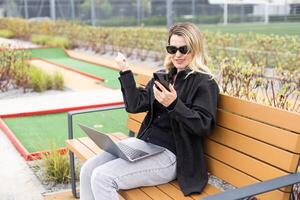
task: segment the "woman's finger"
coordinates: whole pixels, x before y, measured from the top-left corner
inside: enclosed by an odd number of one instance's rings
[[[157,81],[155,81],[155,83],[163,93],[164,93],[168,92],[166,88],[160,83]]]

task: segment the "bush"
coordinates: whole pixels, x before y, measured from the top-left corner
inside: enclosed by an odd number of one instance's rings
[[[0,30],[0,37],[9,38],[14,38],[15,36],[15,35],[11,30],[3,29],[5,30]]]
[[[51,37],[47,35],[32,35],[31,40],[32,42],[40,45],[44,45],[49,41]]]
[[[70,49],[72,46],[68,38],[62,37],[51,37],[50,39],[46,41],[46,45],[52,47],[56,47]]]
[[[68,183],[70,179],[69,173],[70,175],[69,160],[67,154],[62,155],[56,148],[52,148],[50,152],[51,153],[43,154],[42,157],[43,164],[42,162],[42,167],[45,171],[46,176],[46,180],[50,181],[54,181],[56,183]]]
[[[58,37],[54,37],[47,35],[32,35],[31,41],[34,43],[41,45],[44,45],[52,47],[56,47],[65,48],[69,49],[72,46],[68,38],[62,37],[56,36]]]
[[[31,87],[32,87],[34,91],[38,92],[42,92],[46,90],[47,90],[47,84],[49,87],[49,82],[47,80],[47,75],[40,69],[35,67],[31,67],[30,74],[30,79]]]
[[[57,72],[53,75],[53,77],[52,82],[53,80],[52,86],[53,84],[53,89],[59,90],[63,90],[64,88],[64,80],[62,74],[61,74]]]

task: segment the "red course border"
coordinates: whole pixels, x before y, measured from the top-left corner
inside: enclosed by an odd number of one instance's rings
[[[84,109],[92,108],[109,106],[122,105],[125,103],[121,102],[113,102],[111,103],[100,104],[94,105],[85,106],[66,108],[62,109],[58,109],[41,111],[24,113],[21,113],[9,115],[4,115],[0,116],[0,128],[9,139],[23,158],[27,161],[30,161],[36,159],[40,159],[42,154],[49,154],[50,152],[46,150],[47,151],[41,151],[30,153],[27,150],[18,139],[5,123],[1,118],[18,117],[37,115],[49,114],[65,112]],[[63,147],[65,148],[61,148],[57,150],[63,154],[67,152],[67,148]]]

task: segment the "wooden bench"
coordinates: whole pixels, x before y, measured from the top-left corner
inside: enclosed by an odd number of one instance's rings
[[[153,199],[157,200],[164,199],[198,199],[213,200],[240,199],[256,195],[256,198],[267,200],[288,200],[292,189],[290,185],[300,182],[300,176],[297,172],[300,150],[300,114],[293,113],[231,97],[224,95],[220,95],[218,107],[217,128],[205,139],[204,146],[208,169],[210,173],[238,188],[236,189],[220,193],[220,190],[209,184],[205,188],[202,194],[194,194],[188,197],[184,197],[179,189],[177,182],[173,181],[169,183],[152,187],[145,187],[129,190],[124,190],[119,192],[124,199],[130,199],[134,200],[143,199]],[[70,162],[72,166],[71,170],[74,178],[74,158],[73,153],[83,161],[102,151],[88,138],[81,138],[77,139],[70,139],[66,141],[67,146],[70,151]],[[146,113],[139,114],[129,114],[127,125],[131,135],[137,132]],[[84,112],[92,112],[96,110],[69,112],[69,137],[72,138],[72,115]],[[148,82],[149,77],[141,75],[138,78],[138,83],[143,86]],[[117,133],[110,136],[115,140],[127,138],[123,134]],[[105,110],[123,108],[123,106],[117,106],[104,108]],[[73,193],[75,196],[75,182],[73,182]]]

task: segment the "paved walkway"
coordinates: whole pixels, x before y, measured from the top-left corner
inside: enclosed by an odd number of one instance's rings
[[[2,132],[0,128],[0,180],[1,178],[0,185],[0,200],[38,200],[43,199],[41,193],[45,192],[45,190],[39,181],[28,166],[24,160],[19,154],[3,132]]]
[[[104,104],[114,102],[123,102],[121,91],[120,90],[102,89],[99,90],[95,90],[76,92],[67,92],[49,95],[36,96],[19,98],[9,99],[0,100],[0,116],[32,112],[42,111],[54,109],[58,109],[71,108],[85,106]]]

